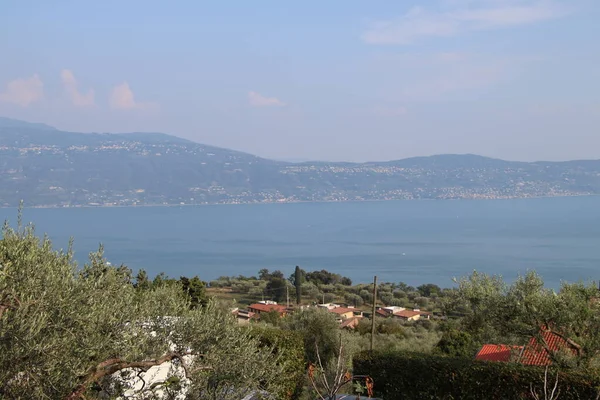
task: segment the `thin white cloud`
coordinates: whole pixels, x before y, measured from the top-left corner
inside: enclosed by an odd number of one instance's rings
[[[249,104],[255,107],[279,107],[287,105],[276,97],[267,97],[260,94],[252,91],[248,93],[248,98]]]
[[[472,31],[497,29],[521,25],[531,24],[561,17],[568,13],[568,8],[551,0],[491,1],[469,1],[445,2],[444,5],[455,4],[455,8],[444,7],[440,10],[432,12],[420,7],[414,7],[404,15],[395,20],[375,22],[362,36],[363,41],[370,44],[395,44],[404,45],[411,44],[421,38],[428,37],[444,37],[457,35]]]
[[[125,110],[143,110],[154,109],[158,107],[156,103],[144,102],[139,102],[135,100],[134,94],[127,82],[123,82],[123,83],[114,87],[111,94],[109,101],[110,107],[114,109]]]
[[[0,93],[0,102],[12,103],[23,107],[27,107],[31,104],[42,99],[44,94],[43,83],[36,73],[29,78],[19,78],[9,82],[6,86],[5,91]]]
[[[367,73],[377,77],[377,85],[381,87],[380,92],[385,105],[399,105],[411,107],[412,102],[427,102],[487,92],[503,82],[509,82],[531,63],[538,61],[534,58],[500,56],[487,54],[455,53],[446,52],[430,54],[378,54]],[[373,111],[380,115],[390,115],[395,109],[380,107]],[[402,108],[395,110],[395,115],[401,115]]]
[[[61,70],[61,78],[65,91],[69,97],[73,105],[77,107],[87,107],[95,105],[95,93],[93,89],[88,90],[88,92],[84,94],[79,92],[78,87],[78,83],[72,71],[67,69]]]

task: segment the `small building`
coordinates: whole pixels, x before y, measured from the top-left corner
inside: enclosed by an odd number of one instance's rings
[[[340,322],[340,329],[344,329],[353,330],[357,327],[360,322],[362,318],[356,317],[351,317],[353,318],[348,318]]]
[[[389,314],[394,314],[394,313],[406,310],[406,308],[405,307],[395,306],[385,306],[387,307],[382,307],[381,309]]]
[[[285,316],[287,312],[287,308],[284,305],[272,304],[255,303],[248,306],[248,311],[254,313],[258,318],[261,313],[267,313],[275,311],[281,316],[279,317]]]
[[[552,354],[565,351],[575,354],[575,351],[564,338],[552,332],[551,330],[542,328],[540,335],[545,345],[544,347],[535,336],[531,337],[527,345],[523,346],[513,346],[501,344],[486,344],[480,349],[475,358],[477,360],[483,361],[506,362],[516,362],[524,365],[541,366],[547,366],[552,364]]]
[[[381,317],[386,318],[392,316],[393,314],[388,312],[385,310],[381,308],[380,308],[376,310],[375,314],[377,317]]]
[[[336,314],[337,316],[343,320],[350,318],[357,317],[362,317],[362,311],[359,310],[354,308],[338,307],[330,309],[329,308],[329,312]]]
[[[484,344],[477,354],[475,359],[481,361],[488,361],[507,362],[516,361],[520,358],[524,348],[524,346],[512,346],[500,344]]]
[[[412,310],[403,310],[393,313],[394,318],[395,317],[405,321],[416,321],[420,319],[421,317],[421,312],[417,310],[418,311]]]
[[[237,320],[238,323],[243,325],[245,324],[249,324],[251,319],[256,318],[256,314],[255,313],[248,310],[242,309],[243,310],[238,310],[234,311],[234,315],[236,316]]]
[[[340,305],[332,303],[324,303],[320,304],[317,304],[317,308],[320,308],[330,310],[340,307]]]
[[[420,319],[424,319],[428,320],[431,319],[433,314],[430,312],[425,311],[421,311],[417,309],[414,310],[420,312]]]

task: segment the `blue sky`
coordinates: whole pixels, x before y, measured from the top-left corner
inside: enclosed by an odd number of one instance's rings
[[[540,0],[304,1],[299,2],[265,1],[200,2],[196,1],[55,1],[5,0],[0,6],[0,115],[49,124],[65,130],[94,132],[161,131],[204,143],[240,150],[271,158],[294,160],[384,160],[443,153],[472,153],[514,160],[600,158],[600,3],[596,0]]]

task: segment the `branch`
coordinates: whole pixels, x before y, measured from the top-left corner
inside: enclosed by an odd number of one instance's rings
[[[558,336],[567,342],[567,344],[571,346],[572,348],[576,350],[578,356],[580,356],[583,351],[583,350],[582,346],[577,343],[570,338],[563,334],[552,329],[548,329],[548,331]]]
[[[180,361],[183,368],[187,376],[188,370],[182,357],[192,353],[181,354],[172,352],[165,355],[157,359],[152,360],[128,362],[120,358],[115,358],[103,361],[93,368],[83,377],[83,381],[66,397],[66,400],[75,400],[82,399],[85,392],[92,383],[97,381],[106,376],[111,375],[121,370],[131,368],[146,371],[153,367],[176,359]]]
[[[1,319],[5,311],[9,309],[13,310],[17,310],[22,304],[22,303],[17,296],[9,294],[4,294],[0,299],[0,317]]]
[[[327,381],[326,372],[324,367],[323,366],[320,355],[318,345],[316,342],[315,345],[317,358],[321,372],[322,376],[321,377],[324,385],[328,393],[330,392],[330,387]]]

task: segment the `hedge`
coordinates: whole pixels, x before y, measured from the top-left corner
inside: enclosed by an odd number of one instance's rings
[[[300,398],[304,385],[305,380],[304,341],[302,335],[296,332],[267,327],[251,327],[251,334],[257,338],[263,346],[274,346],[274,351],[279,353],[287,363],[285,371],[280,375],[286,391],[281,398],[293,400]]]
[[[530,388],[532,383],[543,400],[544,368],[511,363],[477,361],[463,358],[455,358],[419,353],[393,352],[362,352],[354,357],[354,375],[369,375],[374,379],[374,396],[389,400],[424,400],[428,399],[477,400],[487,399],[493,400],[532,399]],[[597,398],[600,379],[597,373],[567,372],[561,371],[558,376],[559,382],[560,400],[584,399],[588,400]],[[556,376],[556,371],[549,370],[548,375],[548,384],[553,387]]]

